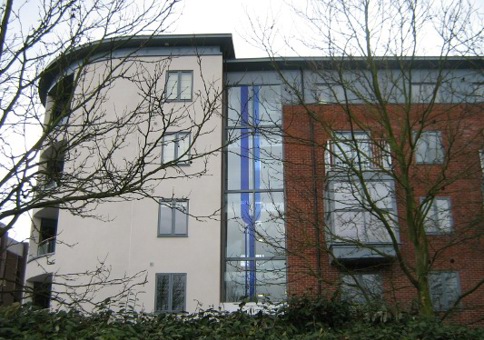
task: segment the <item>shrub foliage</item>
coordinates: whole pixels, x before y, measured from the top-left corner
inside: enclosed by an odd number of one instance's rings
[[[442,323],[435,319],[423,319],[409,315],[395,315],[384,309],[352,306],[338,301],[329,301],[322,299],[298,298],[275,309],[269,309],[253,314],[241,310],[231,313],[210,309],[192,315],[158,314],[146,314],[127,311],[116,313],[106,310],[90,315],[84,315],[75,311],[50,312],[46,310],[36,310],[28,306],[15,305],[0,309],[0,339],[93,339],[97,340],[140,339],[271,339],[283,340],[288,339],[369,339],[373,340],[384,339],[477,339],[484,339],[484,329],[470,328]]]

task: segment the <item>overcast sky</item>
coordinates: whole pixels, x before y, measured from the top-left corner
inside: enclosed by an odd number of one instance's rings
[[[282,37],[294,34],[297,30],[296,17],[288,4],[291,0],[183,0],[180,9],[182,13],[179,19],[173,27],[173,33],[231,33],[233,36],[236,58],[264,57],[268,55],[261,47],[256,36],[261,31],[259,26],[269,27],[276,21],[284,25],[278,25],[280,39],[274,42],[275,46],[280,54],[289,55],[295,54],[290,49],[285,47]],[[306,50],[297,52],[302,55],[308,54],[310,50]],[[307,0],[292,0],[293,3],[298,2],[299,5]]]

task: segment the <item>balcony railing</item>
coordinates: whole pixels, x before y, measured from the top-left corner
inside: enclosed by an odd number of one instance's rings
[[[37,256],[43,256],[41,255],[51,254],[55,252],[56,238],[54,237],[52,237],[43,241],[38,244],[37,252]]]
[[[384,139],[356,139],[354,140],[328,141],[326,145],[324,154],[325,160],[325,165],[326,173],[333,171],[344,171],[349,172],[362,170],[365,171],[378,171],[391,169],[392,161],[389,145]]]

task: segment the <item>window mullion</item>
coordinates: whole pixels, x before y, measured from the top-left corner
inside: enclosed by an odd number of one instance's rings
[[[179,71],[177,73],[177,100],[181,100],[181,93],[182,89],[181,84],[182,73],[183,72]]]

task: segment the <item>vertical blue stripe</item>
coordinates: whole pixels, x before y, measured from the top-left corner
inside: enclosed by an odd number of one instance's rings
[[[250,171],[249,146],[249,90],[248,86],[241,86],[240,90],[240,94],[241,108],[240,106],[242,128],[241,130],[240,143],[241,147],[240,154],[240,158],[241,190],[249,190],[249,175]],[[241,193],[241,217],[246,225],[244,229],[245,253],[245,257],[249,256],[250,248],[250,241],[251,235],[250,227],[252,223],[250,213],[250,193]],[[245,295],[251,298],[250,290],[251,292],[250,268],[246,268],[250,262],[245,261]]]
[[[260,195],[262,195],[258,191],[260,188],[261,163],[260,156],[260,132],[257,130],[260,123],[260,105],[259,94],[260,86],[253,86],[253,115],[254,135],[253,148],[254,170],[254,189],[255,193],[254,202],[254,215],[252,220],[249,249],[251,258],[255,258],[256,254],[256,221],[258,221],[260,217],[261,204]],[[256,292],[256,261],[252,261],[250,268],[251,275],[250,282],[250,296],[255,298]]]

